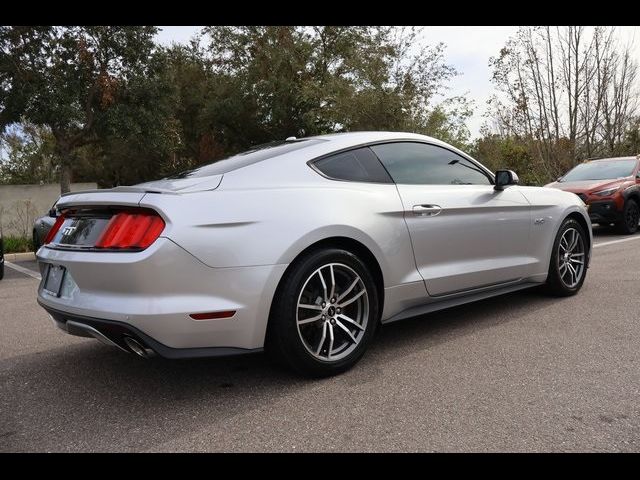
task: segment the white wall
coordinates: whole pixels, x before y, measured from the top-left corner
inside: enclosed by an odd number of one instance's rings
[[[34,220],[39,217],[45,215],[60,195],[60,184],[45,184],[43,185],[0,185],[0,223],[4,236],[17,235],[27,235],[30,239]],[[97,189],[96,183],[72,183],[70,191]]]

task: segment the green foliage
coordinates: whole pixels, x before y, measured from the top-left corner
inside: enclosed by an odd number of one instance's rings
[[[474,157],[494,172],[499,169],[510,169],[516,172],[520,179],[521,184],[526,185],[533,185],[540,186],[550,182],[552,178],[541,176],[538,171],[533,165],[533,160],[528,148],[514,137],[501,137],[497,135],[488,134],[475,141],[471,153]]]
[[[131,76],[145,75],[147,68],[147,61],[153,48],[153,36],[157,31],[156,27],[82,26],[61,27],[53,26],[0,26],[0,128],[22,121],[49,128],[54,138],[61,169],[61,189],[68,192],[71,169],[77,159],[76,149],[89,144],[95,137],[96,126],[113,105],[119,91]]]
[[[11,184],[51,183],[57,181],[55,146],[55,141],[49,129],[26,123],[15,127],[0,136],[0,150],[5,154],[0,157],[0,183]]]
[[[207,51],[208,65],[224,85],[225,97],[214,95],[209,97],[207,118],[212,125],[217,123],[216,136],[224,146],[236,150],[252,144],[293,135],[302,136],[341,131],[368,130],[402,130],[437,135],[445,135],[459,144],[469,138],[464,122],[472,112],[463,98],[452,98],[439,103],[435,100],[443,94],[447,83],[457,72],[443,61],[443,45],[418,48],[418,30],[387,27],[208,27],[203,30],[204,38],[210,41]],[[237,112],[245,121],[239,124],[223,112]]]
[[[33,139],[5,136],[11,153],[3,168],[3,181],[31,180],[44,182],[58,177],[65,190],[72,169],[75,180],[95,180],[103,187],[137,183],[195,167],[271,140],[353,130],[398,130],[429,134],[464,148],[470,137],[465,122],[471,113],[471,105],[462,97],[446,98],[446,85],[457,72],[443,61],[444,45],[419,47],[419,31],[411,28],[324,26],[281,26],[205,27],[189,46],[157,47],[152,42],[155,27],[86,27],[0,27],[0,129],[11,130],[16,123],[39,129]]]
[[[14,253],[33,252],[33,241],[31,238],[18,236],[8,236],[3,238],[4,253]]]

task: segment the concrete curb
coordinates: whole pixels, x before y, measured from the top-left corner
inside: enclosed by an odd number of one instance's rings
[[[27,252],[25,253],[5,253],[4,256],[5,260],[10,262],[31,261],[37,260],[34,252]]]

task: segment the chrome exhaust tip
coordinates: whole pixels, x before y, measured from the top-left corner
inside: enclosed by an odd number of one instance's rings
[[[128,336],[124,336],[124,341],[128,348],[134,353],[143,358],[148,359],[150,356],[145,347],[139,342],[133,338]]]

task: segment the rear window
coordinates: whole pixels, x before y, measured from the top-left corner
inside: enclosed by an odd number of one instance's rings
[[[331,156],[319,159],[313,162],[314,167],[326,176],[332,179],[360,182],[389,183],[393,183],[389,175],[376,156],[370,148],[364,147],[332,155]]]
[[[176,179],[193,178],[224,174],[249,165],[271,158],[315,145],[327,140],[315,139],[302,139],[288,142],[282,141],[272,142],[256,146],[249,150],[214,162],[197,168],[179,173],[172,176],[166,177],[166,179]]]

